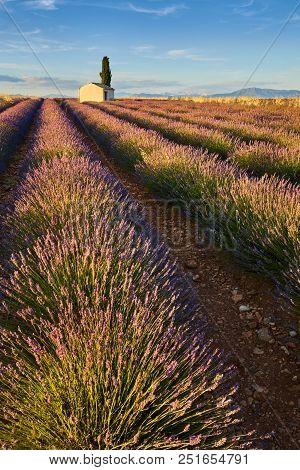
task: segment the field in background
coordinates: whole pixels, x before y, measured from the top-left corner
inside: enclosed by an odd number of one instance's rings
[[[288,182],[298,183],[300,177],[299,145],[300,141],[299,114],[295,111],[286,122],[286,109],[262,111],[243,107],[234,108],[229,105],[210,103],[201,104],[176,101],[108,102],[89,108],[70,100],[70,109],[86,126],[113,157],[136,172],[152,190],[164,197],[182,199],[190,205],[195,199],[199,208],[197,214],[203,222],[209,221],[221,244],[233,251],[238,258],[251,269],[264,273],[278,284],[291,297],[299,295],[299,254],[300,250],[299,229],[299,184],[292,185]]]
[[[23,97],[18,96],[6,95],[0,95],[0,112],[2,111],[11,105],[15,104],[21,101],[21,100],[28,99]]]
[[[205,150],[222,158],[226,158],[233,163],[255,176],[272,175],[288,179],[292,182],[299,182],[300,176],[300,158],[299,154],[300,142],[300,121],[297,108],[279,107],[272,104],[265,106],[249,108],[240,103],[220,103],[215,101],[196,104],[190,101],[157,101],[119,100],[114,102],[107,103],[103,109],[144,127],[157,131],[180,144],[189,145]]]
[[[178,101],[192,101],[198,103],[221,103],[233,105],[236,103],[238,103],[249,106],[277,106],[300,107],[300,98],[279,98],[267,99],[263,98],[239,97],[232,98],[228,97],[205,97],[197,96],[193,97],[189,96],[185,97],[184,96],[180,97],[154,97],[150,100],[167,101],[165,100]],[[129,97],[119,98],[122,100],[142,100],[149,101],[149,98],[145,97],[133,97]]]

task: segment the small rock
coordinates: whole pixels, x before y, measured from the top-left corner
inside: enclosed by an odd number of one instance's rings
[[[188,260],[185,262],[185,266],[189,269],[196,269],[198,267],[198,263],[194,260]]]
[[[249,321],[248,326],[250,327],[248,328],[255,329],[257,328],[257,323],[254,319],[253,321]]]
[[[300,384],[296,384],[298,385],[294,385],[288,389],[290,390],[288,391],[295,392],[300,392]]]
[[[243,295],[241,294],[234,293],[232,297],[232,299],[234,303],[238,303],[242,301],[243,299]]]
[[[247,294],[252,296],[257,294],[257,291],[253,290],[249,290],[248,292],[249,293]]]
[[[297,332],[295,331],[290,331],[289,334],[290,337],[296,337],[297,336]]]
[[[268,389],[267,391],[267,388],[260,386],[257,384],[255,383],[252,385],[254,389],[257,393],[267,393]]]
[[[270,336],[268,328],[262,328],[258,330],[257,333],[259,340],[260,340],[264,342],[269,342],[273,338]]]
[[[255,349],[254,347],[253,353],[256,355],[263,355],[264,353],[265,352],[261,349],[257,347]]]
[[[285,354],[289,355],[290,354],[287,348],[285,347],[287,346],[281,346],[280,349],[282,349],[285,353]]]
[[[259,313],[260,312],[255,312],[255,315],[257,319],[260,323],[262,322],[263,318]]]
[[[242,313],[246,312],[250,312],[251,311],[251,307],[248,305],[242,305],[239,307],[239,311]]]
[[[200,277],[199,275],[195,275],[194,277],[193,275],[193,281],[197,281],[201,278]]]
[[[293,382],[297,382],[298,378],[297,376],[294,376],[292,379]]]
[[[248,332],[243,332],[242,335],[244,338],[249,339],[252,337],[252,332],[250,331],[246,331]]]
[[[292,401],[290,401],[289,404],[289,406],[293,406],[296,404]]]
[[[254,319],[254,317],[252,313],[246,313],[246,319],[250,321]]]
[[[258,401],[263,399],[263,395],[260,393],[256,391],[255,390],[253,397],[254,395],[254,398]]]

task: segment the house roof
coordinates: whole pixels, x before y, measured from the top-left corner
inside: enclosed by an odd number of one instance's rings
[[[89,83],[88,83],[82,86],[90,85],[92,84],[97,86],[101,88],[104,88],[106,90],[113,90],[115,89],[106,85],[100,84],[102,83],[91,82]]]

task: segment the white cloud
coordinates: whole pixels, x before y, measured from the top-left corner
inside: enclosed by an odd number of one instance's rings
[[[22,78],[16,77],[5,75],[0,75],[0,82],[13,83],[22,83],[25,81]]]
[[[246,8],[254,5],[255,1],[256,0],[250,0],[245,3],[240,5],[239,7],[242,8]]]
[[[186,6],[183,4],[174,5],[165,7],[157,8],[148,8],[137,6],[131,3],[127,4],[127,9],[134,12],[148,14],[153,14],[159,16],[166,16],[176,12],[183,9],[186,9]]]
[[[233,11],[241,16],[248,17],[253,17],[261,14],[268,10],[269,6],[266,0],[250,0],[243,4],[235,5]]]
[[[61,52],[80,51],[84,51],[88,53],[92,53],[98,50],[100,51],[100,47],[98,47],[89,43],[85,45],[78,41],[74,42],[59,41],[61,40],[47,38],[37,35],[32,35],[30,38],[30,43],[35,52],[38,53],[44,52],[45,53]],[[13,37],[13,38],[1,41],[1,45],[0,52],[8,54],[17,52],[32,54],[32,51],[24,41],[24,40]]]
[[[113,85],[117,88],[125,90],[128,89],[146,89],[170,87],[175,87],[179,85],[180,85],[180,83],[176,81],[169,81],[152,79],[148,79],[146,80],[143,79],[139,80],[115,80]]]
[[[300,15],[296,13],[292,16],[291,21],[298,22],[300,21]]]
[[[162,60],[170,59],[171,60],[189,60],[197,62],[217,62],[224,61],[227,59],[220,57],[210,57],[204,56],[195,50],[191,48],[187,49],[172,49],[158,53],[157,52],[158,48],[154,45],[146,44],[131,47],[131,52],[138,55],[149,59]]]
[[[176,49],[172,50],[169,50],[167,53],[167,55],[171,58],[175,58],[173,59],[179,58],[186,57],[188,53],[189,55],[189,50],[187,49]]]
[[[14,63],[0,63],[0,68],[5,69],[15,69],[24,70],[25,67],[29,69],[33,69],[37,68],[37,66],[32,64],[26,64],[26,67],[24,64]]]
[[[56,2],[57,4],[56,0],[29,0],[31,1],[26,1],[25,4],[28,8],[40,10],[55,10],[57,7]]]
[[[224,58],[212,57],[205,57],[197,53],[196,53],[191,49],[174,49],[167,51],[167,58],[175,60],[180,59],[186,59],[194,61],[205,62],[224,61],[225,59]]]
[[[70,89],[78,88],[81,84],[81,82],[77,80],[71,79],[65,79],[57,77],[52,77],[51,81],[50,77],[44,76],[25,76],[21,79],[23,83],[24,83],[30,87],[43,87],[41,88],[47,87],[45,88],[53,87],[53,82],[59,87],[61,88]]]
[[[26,36],[37,35],[41,33],[41,30],[39,29],[34,29],[36,30],[26,31],[22,31],[22,34]],[[19,31],[0,31],[0,34],[3,35],[16,36],[20,36],[20,35]]]
[[[155,46],[151,45],[138,45],[140,46],[136,46],[132,47],[132,51],[138,54],[144,54],[142,53],[152,52],[155,48]]]

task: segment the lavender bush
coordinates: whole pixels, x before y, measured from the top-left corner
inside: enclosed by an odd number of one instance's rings
[[[40,104],[40,100],[25,100],[7,109],[0,114],[0,172],[6,169],[9,158],[13,153],[21,142],[28,128],[37,109]]]
[[[248,144],[242,144],[229,156],[230,160],[241,168],[248,169],[256,175],[259,176],[263,176],[264,174],[273,175],[286,179],[293,183],[300,184],[300,153],[298,148],[290,149],[269,143],[265,142],[255,142]]]
[[[239,438],[235,436],[236,410],[232,402],[235,390],[232,384],[232,367],[224,365],[222,355],[212,349],[205,338],[206,323],[197,312],[197,305],[188,284],[170,259],[166,247],[157,241],[140,214],[140,210],[122,187],[101,165],[83,154],[83,143],[78,153],[71,124],[68,142],[68,123],[57,105],[46,103],[41,112],[46,159],[40,161],[44,146],[41,141],[34,145],[29,157],[38,159],[20,188],[14,210],[7,222],[15,236],[15,250],[8,279],[2,282],[6,302],[2,310],[3,325],[1,332],[2,359],[0,395],[5,405],[1,411],[0,437],[4,448],[24,449],[132,449],[235,448],[242,445]],[[66,155],[51,153],[52,126],[61,129],[62,136],[69,149]],[[53,146],[60,140],[58,135]]]
[[[7,97],[4,98],[0,97],[0,113],[2,112],[11,106],[18,103],[18,102],[22,100],[20,100]]]

